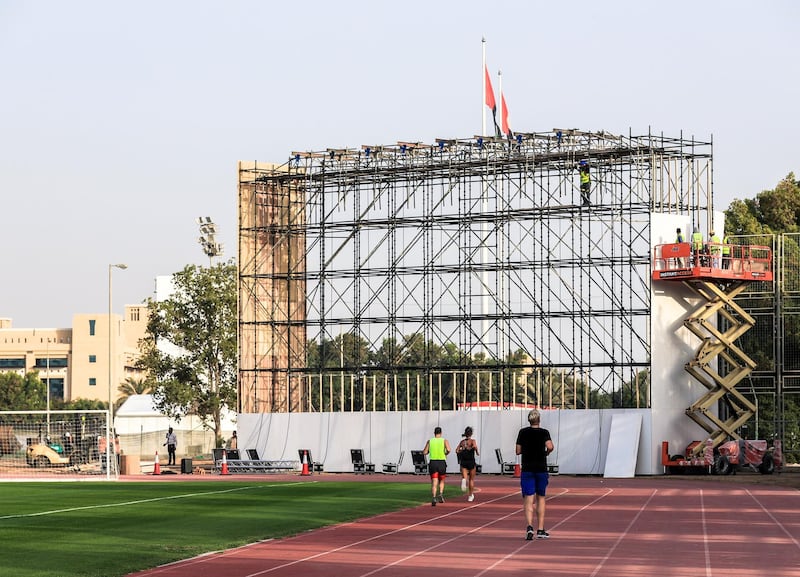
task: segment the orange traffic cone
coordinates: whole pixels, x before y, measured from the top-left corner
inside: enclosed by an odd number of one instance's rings
[[[226,451],[223,451],[222,456],[221,470],[220,473],[222,475],[229,475],[228,466],[226,456]]]
[[[521,470],[520,459],[521,458],[517,457],[514,467],[514,477],[517,478],[521,477]]]
[[[155,459],[154,464],[153,475],[160,475],[161,473],[158,453],[156,450],[155,455]]]
[[[301,476],[309,476],[310,474],[308,461],[307,456],[307,451],[303,451],[302,462],[302,467]]]

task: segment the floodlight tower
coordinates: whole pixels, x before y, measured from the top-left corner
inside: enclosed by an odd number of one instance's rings
[[[216,226],[213,222],[210,217],[198,217],[196,221],[200,227],[201,237],[197,240],[203,248],[203,252],[209,257],[209,266],[213,266],[213,258],[222,254],[225,247],[216,241]]]

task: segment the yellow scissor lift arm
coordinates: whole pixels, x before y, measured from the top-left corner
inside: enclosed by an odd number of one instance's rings
[[[702,341],[696,353],[695,358],[685,365],[685,370],[709,390],[686,410],[686,414],[707,432],[714,448],[730,438],[737,439],[741,438],[735,431],[755,415],[756,406],[736,390],[736,385],[755,369],[756,363],[735,344],[736,340],[755,325],[755,320],[734,301],[735,297],[747,287],[748,281],[735,281],[723,289],[713,281],[687,280],[682,283],[707,301],[684,320],[684,326]],[[723,421],[710,410],[725,398],[731,409],[731,415]],[[715,369],[715,360],[719,357],[724,359],[730,369],[723,378]],[[721,333],[711,322],[717,315],[725,318],[729,327]],[[699,444],[695,449],[695,454],[702,452],[703,447]]]
[[[684,321],[684,326],[700,339],[701,343],[693,359],[685,365],[685,370],[706,388],[707,392],[686,410],[686,415],[706,431],[714,449],[730,438],[740,440],[737,430],[756,414],[756,406],[737,390],[736,386],[755,369],[756,363],[735,344],[738,339],[755,325],[755,320],[733,300],[753,281],[772,281],[771,252],[767,247],[730,245],[726,258],[714,260],[692,254],[688,243],[657,246],[654,255],[653,280],[679,281],[704,300]],[[722,399],[731,407],[730,416],[723,420],[711,411]],[[723,377],[715,368],[717,359],[724,360],[729,370]],[[727,328],[723,333],[713,323],[720,317],[725,319]],[[698,457],[704,450],[704,444],[698,443],[691,452]]]

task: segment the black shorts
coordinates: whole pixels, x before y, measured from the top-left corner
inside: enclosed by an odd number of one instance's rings
[[[446,460],[433,460],[428,463],[429,474],[433,477],[444,477],[446,474]]]
[[[476,468],[476,463],[474,460],[470,461],[466,460],[462,460],[460,463],[461,468],[469,470],[472,470]]]

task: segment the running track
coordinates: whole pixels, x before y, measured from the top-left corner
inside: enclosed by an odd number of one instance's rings
[[[431,507],[429,503],[414,508],[313,531],[289,538],[262,542],[227,551],[215,553],[132,574],[138,577],[404,577],[431,573],[439,577],[521,576],[594,577],[756,577],[800,577],[800,490],[743,483],[718,483],[684,477],[620,479],[553,476],[548,491],[546,526],[552,538],[526,542],[517,478],[479,475],[477,485],[480,490],[472,504],[465,501],[453,475],[447,503]],[[420,477],[421,500],[430,493],[426,479]],[[309,477],[312,480],[344,480],[343,475]],[[408,475],[382,477],[389,481],[409,481]],[[359,477],[364,480],[376,480],[375,476]]]

